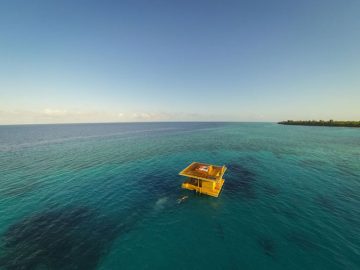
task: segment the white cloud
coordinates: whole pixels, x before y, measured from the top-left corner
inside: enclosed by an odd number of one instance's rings
[[[45,116],[46,115],[53,116],[62,116],[67,114],[67,110],[63,110],[55,109],[46,108],[44,111]]]
[[[38,111],[32,110],[18,110],[8,111],[4,110],[0,111],[0,124],[31,124],[64,123],[83,123],[106,122],[131,122],[164,121],[221,121],[227,118],[223,117],[225,116],[193,113],[173,112],[132,112],[130,113],[105,111],[99,110],[74,110],[58,108],[46,108]]]
[[[134,113],[132,114],[132,118],[135,120],[154,120],[159,118],[159,115],[158,114],[154,114],[141,112],[139,113]]]

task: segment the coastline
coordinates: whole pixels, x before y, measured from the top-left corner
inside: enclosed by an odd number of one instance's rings
[[[291,125],[310,126],[317,126],[336,127],[347,127],[360,128],[360,121],[332,121],[334,120],[325,121],[321,120],[317,121],[312,120],[310,121],[306,121],[300,120],[302,121],[286,120],[288,121],[284,121],[278,122],[278,124],[285,125]]]

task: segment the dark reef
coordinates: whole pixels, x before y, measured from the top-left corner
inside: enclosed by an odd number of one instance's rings
[[[333,197],[326,195],[317,195],[314,200],[316,204],[322,208],[325,211],[333,215],[334,217],[345,220],[346,221],[356,226],[354,227],[359,227],[360,221],[359,223],[358,213],[354,212],[347,211],[343,208],[339,202],[343,204],[348,202],[348,199],[351,199],[351,194],[350,192],[349,196],[340,196],[339,194],[335,194],[334,197]]]
[[[267,237],[259,237],[257,243],[258,241],[259,246],[263,249],[265,255],[273,257],[275,256],[275,242],[271,239]]]
[[[216,223],[216,227],[215,230],[216,234],[220,239],[225,240],[225,236],[224,232],[223,227],[220,223]]]
[[[319,195],[315,198],[315,202],[324,209],[332,213],[336,213],[338,209],[337,208],[336,204],[330,197],[323,195]]]
[[[179,188],[179,183],[173,180],[174,175],[176,175],[175,173],[173,174],[159,174],[159,172],[154,172],[145,175],[139,180],[139,184],[143,186],[145,190],[146,190],[157,196],[162,196],[174,194],[176,189]]]
[[[28,270],[42,268],[59,270],[76,269],[96,269],[100,259],[116,236],[120,233],[126,232],[130,228],[125,224],[113,222],[86,207],[67,207],[43,211],[27,217],[9,227],[2,237],[0,264],[0,269],[12,270],[19,269]]]
[[[277,188],[267,183],[263,183],[262,186],[264,192],[269,196],[274,197],[280,194],[280,190]]]
[[[227,166],[228,167],[226,183],[223,188],[230,191],[233,194],[241,193],[243,198],[244,197],[248,199],[252,199],[256,198],[255,186],[256,178],[256,174],[242,166],[235,163],[232,163]]]

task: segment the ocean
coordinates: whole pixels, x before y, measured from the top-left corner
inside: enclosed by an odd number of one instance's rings
[[[285,126],[271,123],[133,123],[0,126],[0,269],[100,269],[208,269],[327,269],[360,269],[360,129],[352,128],[294,126]],[[195,194],[190,191],[181,189],[182,177],[177,174],[193,161],[227,166],[223,190],[218,198]],[[179,204],[178,199],[184,196],[189,196]]]

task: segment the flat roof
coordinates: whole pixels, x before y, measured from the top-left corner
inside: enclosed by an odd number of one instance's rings
[[[197,162],[193,162],[179,173],[179,175],[185,176],[187,177],[199,179],[207,181],[216,181],[222,179],[223,176],[227,168],[226,169],[225,165],[221,166]]]

